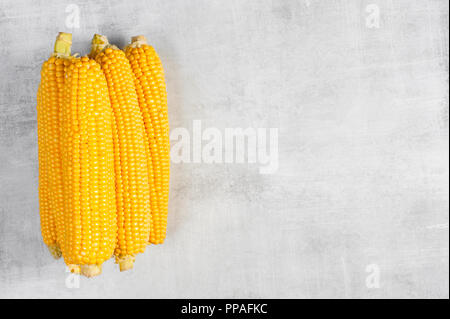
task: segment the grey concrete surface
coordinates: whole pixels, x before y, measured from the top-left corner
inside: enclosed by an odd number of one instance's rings
[[[0,244],[0,297],[111,298],[224,297],[315,298],[448,298],[449,294],[448,79],[448,2],[444,0],[350,0],[152,1],[46,1],[2,0],[0,4]],[[112,261],[105,262],[103,276],[90,280],[81,278],[77,289],[61,261],[53,260],[42,241],[39,223],[37,142],[36,129],[36,93],[41,63],[50,55],[57,31],[73,32],[73,52],[87,53],[93,33],[103,33],[122,47],[132,35],[145,34],[158,51],[164,63],[167,80],[171,127],[192,130],[193,120],[201,120],[204,127],[229,128],[278,128],[279,169],[272,174],[260,174],[257,164],[223,163],[172,163],[168,240],[162,246],[152,247],[138,257],[134,271],[120,273]],[[72,3],[79,7],[79,29],[72,19]]]

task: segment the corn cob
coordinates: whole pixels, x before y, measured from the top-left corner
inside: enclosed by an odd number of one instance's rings
[[[61,230],[64,234],[64,239],[61,243],[62,252],[65,262],[69,265],[81,265],[81,274],[90,277],[101,273],[101,266],[103,262],[111,257],[115,249],[117,228],[116,219],[114,166],[114,156],[112,132],[113,120],[106,80],[100,66],[93,60],[85,57],[66,60],[66,79],[64,87],[64,97],[61,115],[62,130],[60,147],[62,156],[63,187],[65,210],[63,226]]]
[[[124,53],[116,47],[109,44],[105,36],[95,35],[92,42],[91,56],[99,63],[106,77],[114,118],[113,132],[114,148],[114,157],[116,177],[117,233],[117,243],[115,251],[116,260],[122,271],[132,268],[137,253],[144,252],[149,237],[151,224],[150,205],[150,190],[148,180],[147,155],[145,141],[145,130],[143,120],[139,108],[131,67]]]
[[[151,186],[151,195],[152,227],[149,240],[150,243],[157,244],[163,243],[166,235],[168,206],[170,162],[169,155],[170,150],[169,139],[169,128],[166,89],[162,64],[158,55],[152,46],[148,45],[145,36],[137,36],[132,38],[132,43],[125,48],[126,55],[131,65],[134,74],[135,86],[142,115],[144,120],[148,144],[147,144],[151,157],[149,165],[150,174],[149,179]]]
[[[61,154],[59,145],[60,137],[60,119],[61,103],[63,96],[64,74],[64,61],[70,60],[70,52],[72,35],[65,33],[60,33],[57,38],[52,56],[43,64],[41,72],[41,81],[39,85],[37,97],[38,152],[39,166],[39,194],[40,210],[41,230],[44,242],[48,247],[54,258],[61,258],[60,241],[61,234],[57,234],[57,223],[60,223],[63,212],[62,175],[61,174]]]

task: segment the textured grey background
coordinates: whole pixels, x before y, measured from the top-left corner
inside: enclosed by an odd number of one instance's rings
[[[2,0],[0,7],[0,239],[0,297],[267,297],[310,298],[449,297],[448,77],[448,2],[436,0],[232,1],[44,1]],[[279,170],[273,175],[260,175],[256,164],[172,164],[172,172],[168,237],[164,245],[150,248],[138,258],[134,271],[119,273],[112,261],[105,263],[103,276],[89,280],[82,278],[79,288],[67,289],[64,262],[52,260],[40,236],[37,189],[38,175],[35,99],[41,63],[49,56],[58,30],[72,32],[74,36],[73,52],[87,53],[92,35],[96,32],[109,36],[111,41],[123,46],[131,35],[145,34],[161,55],[166,70],[171,126],[191,128],[193,119],[202,120],[202,126],[227,127],[279,127]],[[71,30],[65,26],[66,5],[77,2],[80,9],[80,28]],[[373,3],[380,8],[380,28],[368,28],[366,6]],[[380,288],[366,287],[366,267],[373,264],[380,270]]]

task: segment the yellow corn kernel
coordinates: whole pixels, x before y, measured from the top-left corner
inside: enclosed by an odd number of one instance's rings
[[[101,66],[107,81],[114,118],[113,125],[114,158],[116,177],[117,233],[117,243],[115,251],[116,261],[119,265],[121,271],[132,268],[136,254],[144,252],[150,232],[151,219],[150,208],[150,192],[148,180],[147,157],[145,141],[145,129],[137,98],[132,71],[124,52],[108,44],[106,37],[95,34],[91,54]]]
[[[147,144],[151,157],[149,164],[149,179],[151,186],[150,190],[151,194],[152,226],[149,241],[154,244],[162,244],[166,236],[169,192],[170,166],[170,159],[169,128],[166,87],[164,77],[164,73],[161,61],[158,55],[152,46],[148,45],[144,36],[137,36],[132,38],[132,43],[125,48],[126,55],[131,65],[134,75],[135,85],[140,108],[145,125],[147,138]]]

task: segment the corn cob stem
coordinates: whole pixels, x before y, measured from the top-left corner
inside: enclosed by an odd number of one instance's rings
[[[120,272],[125,271],[133,268],[134,264],[135,258],[134,256],[123,256],[125,257],[121,257],[117,258],[117,263],[119,264]]]
[[[102,270],[102,265],[92,264],[90,265],[81,265],[81,274],[89,278],[96,276],[101,274]]]
[[[90,51],[89,57],[95,59],[95,58],[97,55],[99,53],[109,45],[108,41],[106,37],[106,36],[95,34],[92,40],[91,53]]]
[[[72,34],[68,33],[60,32],[59,33],[56,39],[54,49],[54,55],[58,57],[63,57],[67,58],[70,57],[71,52],[72,38]]]
[[[138,47],[142,45],[148,45],[146,37],[143,35],[139,35],[137,36],[133,36],[131,39],[131,47]]]

